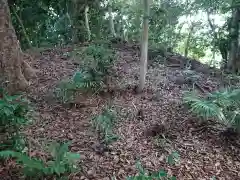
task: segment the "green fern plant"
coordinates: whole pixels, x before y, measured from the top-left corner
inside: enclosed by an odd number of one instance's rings
[[[51,160],[46,163],[49,171],[48,173],[52,174],[56,173],[59,177],[61,174],[74,172],[79,169],[77,167],[77,162],[80,158],[80,155],[76,153],[69,152],[69,147],[70,143],[61,143],[63,144],[57,143],[55,142],[54,144],[53,142],[49,148],[49,151],[52,157],[52,160]]]
[[[2,159],[15,158],[17,163],[23,166],[23,172],[25,176],[35,176],[38,178],[44,174],[47,173],[47,169],[44,162],[42,160],[35,158],[30,157],[26,154],[21,152],[11,151],[7,151],[8,150],[4,151],[0,151],[0,157],[4,158]]]
[[[76,89],[83,89],[96,91],[102,88],[103,86],[103,78],[101,73],[97,74],[93,69],[89,69],[88,71],[76,72],[73,78],[73,84],[74,84]]]
[[[60,100],[60,102],[65,103],[73,100],[75,95],[76,89],[76,88],[73,82],[69,80],[64,80],[59,83],[54,91],[54,94],[56,98]]]
[[[240,130],[240,89],[226,89],[222,91],[217,91],[209,94],[207,97],[203,98],[199,96],[195,93],[185,94],[184,99],[183,97],[184,102],[190,106],[190,111],[203,118],[204,119],[215,118],[220,122],[228,127],[231,127],[238,131]]]
[[[116,112],[111,108],[105,108],[101,114],[96,116],[97,117],[92,118],[92,124],[95,128],[95,129],[103,134],[104,138],[104,142],[107,144],[108,144],[118,139],[118,136],[113,133],[113,128],[116,121]]]
[[[55,90],[55,94],[57,98],[61,100],[61,102],[65,103],[74,99],[75,95],[76,92],[80,90],[84,92],[88,92],[91,91],[95,93],[99,91],[103,88],[104,83],[103,82],[103,78],[100,73],[97,77],[97,73],[94,72],[94,70],[90,70],[86,71],[79,71],[75,73],[72,79],[66,81],[62,81]]]
[[[172,176],[174,177],[169,176],[166,171],[162,170],[160,170],[157,172],[151,172],[151,173],[144,169],[141,164],[139,160],[136,164],[136,167],[139,172],[139,175],[127,177],[127,180],[176,180],[176,177]]]
[[[4,90],[1,90],[0,107],[0,150],[9,149],[21,151],[25,146],[23,137],[21,134],[21,128],[30,122],[29,119],[30,106],[28,101],[20,95],[17,95],[11,96],[5,93]]]
[[[95,93],[100,91],[103,87],[105,78],[109,74],[110,70],[113,65],[114,61],[116,58],[115,52],[107,47],[107,46],[96,43],[89,46],[78,51],[78,49],[74,51],[74,54],[78,54],[80,56],[84,59],[83,63],[83,67],[81,71],[76,72],[73,77],[69,80],[60,84],[55,91],[56,96],[62,100],[64,102],[66,102],[74,98],[74,94],[77,90],[81,90],[92,91]]]
[[[80,56],[84,59],[83,63],[83,67],[81,71],[76,72],[73,76],[72,79],[66,81],[59,84],[55,91],[56,97],[65,103],[65,102],[70,101],[73,99],[76,91],[80,90],[90,92],[88,91],[93,91],[94,93],[99,92],[101,91],[104,86],[105,79],[107,75],[109,75],[110,70],[113,65],[114,61],[116,58],[115,52],[107,47],[107,46],[96,43],[89,46],[85,48],[83,48],[79,50],[81,52],[78,52],[78,49],[74,51],[74,54],[78,54]]]
[[[190,105],[190,111],[194,113],[200,117],[201,117],[204,119],[206,119],[216,117],[221,120],[225,119],[225,117],[223,113],[221,108],[211,101],[201,98],[201,97],[194,93],[190,93],[192,94],[185,94],[184,99],[183,99],[186,104]]]
[[[49,148],[50,153],[51,155],[51,159],[50,159],[46,162],[45,162],[40,159],[28,156],[27,154],[21,152],[9,151],[0,151],[0,157],[1,157],[5,159],[12,157],[10,158],[15,158],[18,164],[23,166],[23,172],[26,177],[35,177],[39,178],[45,176],[58,176],[58,177],[74,172],[78,170],[77,163],[78,159],[79,161],[80,155],[78,154],[69,152],[68,147],[69,147],[69,143],[65,143],[61,144],[57,143],[53,143]]]

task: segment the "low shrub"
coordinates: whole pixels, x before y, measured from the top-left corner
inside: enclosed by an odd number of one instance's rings
[[[104,138],[105,139],[103,139],[106,144],[108,144],[118,139],[118,136],[113,133],[113,128],[116,121],[116,112],[111,108],[105,108],[100,115],[98,115],[93,118],[92,119],[92,124],[96,130],[102,133]]]
[[[97,76],[96,77],[96,73],[94,73],[90,70],[88,71],[79,71],[75,73],[72,79],[64,81],[61,82],[55,90],[55,96],[62,102],[64,103],[75,100],[74,99],[75,95],[79,90],[83,92],[91,92],[96,93],[100,91],[101,91],[104,86],[104,82],[102,77],[101,75]]]
[[[84,66],[88,68],[86,69],[92,69],[93,71],[94,72],[98,74],[96,75],[102,74],[104,77],[104,75],[108,75],[110,72],[110,70],[113,65],[116,58],[116,54],[115,54],[114,50],[108,48],[103,45],[95,44],[89,46],[82,52],[82,56],[84,59]]]
[[[49,148],[49,153],[51,154],[51,158],[46,162],[40,159],[32,157],[22,152],[11,151],[5,150],[7,151],[0,151],[0,157],[7,159],[11,157],[12,158],[16,159],[17,164],[21,165],[23,168],[23,173],[25,177],[30,177],[38,179],[39,178],[47,176],[48,177],[62,177],[78,170],[77,163],[78,159],[79,161],[80,155],[78,154],[69,152],[69,143],[60,144],[58,143],[53,143]]]
[[[74,97],[74,93],[79,90],[84,91],[91,91],[95,93],[99,92],[104,86],[104,82],[106,82],[106,76],[110,74],[112,66],[114,65],[114,62],[116,58],[115,52],[112,50],[103,45],[99,44],[95,44],[89,45],[89,46],[80,50],[77,53],[80,57],[84,59],[82,63],[82,67],[80,71],[77,71],[71,79],[60,83],[56,89],[55,92],[56,96],[65,102],[73,98]]]
[[[25,147],[24,138],[22,134],[21,133],[21,128],[23,127],[30,122],[29,112],[30,110],[29,102],[22,96],[21,95],[17,95],[11,96],[4,92],[4,90],[1,90],[0,107],[0,150],[10,149],[12,150],[21,151]]]
[[[190,106],[190,111],[197,115],[205,120],[209,119],[210,118],[216,118],[219,122],[223,124],[228,128],[234,128],[235,131],[240,132],[240,89],[227,89],[220,91],[216,91],[212,93],[211,93],[207,96],[205,98],[201,97],[195,93],[189,93],[185,94],[184,99],[183,97],[184,102]]]
[[[127,180],[154,180],[152,179],[157,180],[176,180],[176,177],[174,176],[167,175],[169,174],[164,170],[160,170],[156,172],[149,172],[143,168],[140,162],[139,161],[136,163],[136,167],[139,173],[137,174],[139,175],[127,177]]]

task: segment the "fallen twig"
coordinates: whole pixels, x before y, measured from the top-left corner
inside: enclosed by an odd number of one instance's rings
[[[208,91],[206,91],[203,87],[202,88],[200,84],[196,82],[195,84],[194,82],[195,85],[200,91],[204,93],[208,93]]]

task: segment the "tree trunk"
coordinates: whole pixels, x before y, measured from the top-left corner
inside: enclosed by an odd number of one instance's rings
[[[89,8],[87,4],[85,7],[85,24],[87,31],[88,37],[88,41],[92,40],[91,39],[91,32],[89,24],[89,21],[88,14]]]
[[[110,0],[108,8],[109,18],[109,23],[111,34],[113,37],[116,37],[116,32],[115,31],[113,18],[112,11],[112,2],[111,1],[113,0]]]
[[[194,24],[192,24],[189,31],[185,46],[184,55],[186,58],[188,55],[189,45],[190,41],[194,28]]]
[[[23,34],[27,42],[28,46],[27,48],[33,49],[32,48],[31,41],[30,40],[26,30],[23,23],[21,18],[18,16],[16,8],[13,6],[12,11],[13,9],[13,12],[17,19],[22,29],[23,33]]]
[[[216,32],[216,28],[215,28],[213,23],[212,22],[210,18],[210,14],[209,10],[207,10],[207,14],[208,22],[213,34],[215,39],[216,39],[217,42],[218,40],[218,36]]]
[[[173,42],[173,47],[177,47],[179,40],[180,42],[181,33],[184,23],[183,23],[181,24],[180,24],[178,28],[179,28],[178,31],[178,32],[175,37],[174,44]]]
[[[77,16],[78,12],[78,7],[77,0],[72,0],[72,43],[74,44],[78,42],[79,41],[78,36],[78,23],[77,19],[78,20]]]
[[[23,53],[21,49],[14,29],[11,21],[10,12],[7,0],[0,0],[0,53],[1,51],[0,60],[1,66],[0,71],[1,75],[3,81],[6,86],[6,90],[10,93],[12,94],[18,91],[20,91],[25,90],[28,86],[28,80],[33,77],[35,76],[35,74],[33,70],[28,64],[25,60],[27,59],[25,58],[31,58],[31,57]]]
[[[66,2],[66,15],[68,19],[69,23],[71,27],[71,31],[72,39],[71,39],[73,43],[73,39],[76,37],[74,37],[74,33],[73,26],[74,26],[72,17],[70,16],[72,15],[71,12],[71,8],[69,8],[69,4],[68,3],[70,2]],[[60,9],[61,7],[59,3]]]
[[[141,51],[141,55],[140,62],[141,60],[140,71],[140,83],[138,89],[138,93],[142,92],[144,88],[146,75],[147,71],[147,67],[148,49],[148,35],[149,17],[149,0],[143,0],[144,8],[143,26],[142,38]]]
[[[239,17],[240,15],[239,10],[238,8],[234,8],[233,10],[232,8],[232,18],[230,32],[230,50],[229,54],[228,69],[232,71],[232,72],[236,72],[237,69],[236,64],[237,66],[238,50],[238,45],[239,27]]]

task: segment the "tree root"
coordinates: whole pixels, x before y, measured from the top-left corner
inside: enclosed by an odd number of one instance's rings
[[[6,89],[9,93],[10,94],[14,94],[15,92],[24,91],[29,87],[29,80],[36,77],[36,73],[35,72],[28,63],[24,60],[26,55],[27,57],[28,56],[28,58],[32,58],[31,57],[20,52],[23,55],[20,55],[21,58],[19,64],[21,65],[18,65],[18,63],[12,68],[7,68],[3,70],[6,72],[4,72],[7,77]]]
[[[26,60],[29,59],[31,59],[31,56],[26,54],[22,55],[24,56],[24,58],[21,65],[22,72],[27,81],[28,81],[33,78],[36,78],[36,71],[28,64]]]

